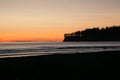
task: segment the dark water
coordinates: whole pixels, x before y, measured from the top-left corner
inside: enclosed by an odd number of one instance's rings
[[[57,54],[68,54],[73,53],[73,54],[78,52],[81,53],[92,52],[107,51],[120,50],[120,42],[10,42],[8,43],[0,43],[0,58],[9,57],[15,57],[30,56],[44,55]]]

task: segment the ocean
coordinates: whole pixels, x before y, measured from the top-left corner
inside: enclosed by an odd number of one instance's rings
[[[68,54],[83,53],[97,52],[104,51],[109,51],[120,50],[120,42],[4,42],[2,43],[1,41],[0,46],[0,58],[16,57],[34,56],[46,55],[59,54]]]

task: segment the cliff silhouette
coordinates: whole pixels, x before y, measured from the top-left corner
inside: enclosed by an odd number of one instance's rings
[[[97,28],[86,29],[82,31],[78,31],[71,33],[64,34],[64,42],[79,41],[120,41],[120,26],[111,26],[113,27],[109,27],[103,28],[101,29],[97,27]]]

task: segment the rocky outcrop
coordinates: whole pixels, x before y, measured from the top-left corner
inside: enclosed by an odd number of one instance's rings
[[[64,42],[75,41],[120,41],[120,26],[111,26],[113,27],[108,27],[100,29],[98,28],[87,29],[82,31],[78,31],[71,33],[64,34]]]

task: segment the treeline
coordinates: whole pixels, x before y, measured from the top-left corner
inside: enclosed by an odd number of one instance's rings
[[[100,29],[101,28],[97,28],[87,29],[82,31],[78,31],[71,33],[65,34],[64,37],[64,42],[67,41],[120,41],[120,26],[111,26],[113,27],[108,27]]]

